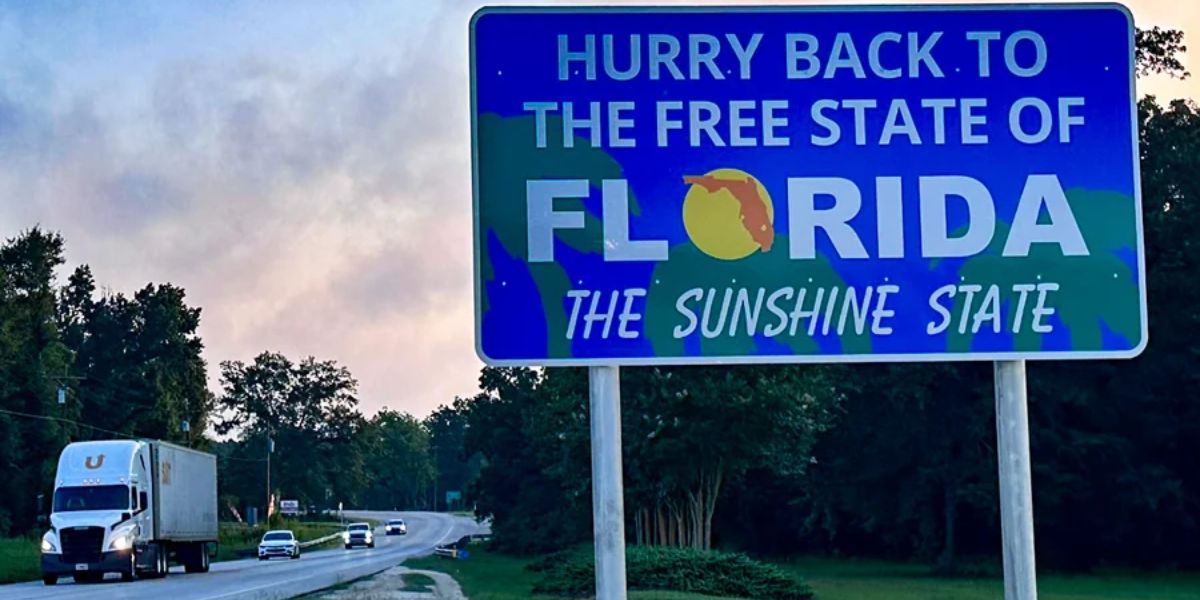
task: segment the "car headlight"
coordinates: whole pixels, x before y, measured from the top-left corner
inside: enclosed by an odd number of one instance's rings
[[[344,543],[348,543],[349,541],[349,536],[348,532],[344,532],[343,531],[342,536]]]
[[[41,553],[59,553],[55,543],[51,538],[51,533],[46,533],[41,540]]]

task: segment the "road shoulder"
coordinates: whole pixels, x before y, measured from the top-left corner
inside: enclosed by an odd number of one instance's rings
[[[467,600],[459,584],[447,574],[435,571],[417,570],[402,566],[396,566],[373,576],[361,579],[339,588],[317,593],[307,597],[313,600],[356,600],[367,598],[374,600]],[[416,582],[432,582],[432,586],[424,585]]]

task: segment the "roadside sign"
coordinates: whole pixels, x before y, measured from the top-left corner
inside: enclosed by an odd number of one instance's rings
[[[280,500],[280,513],[286,515],[294,515],[300,512],[298,500]]]
[[[471,20],[471,56],[477,348],[485,362],[499,365],[576,365],[1123,358],[1139,354],[1147,339],[1131,17],[1119,4],[1102,5],[626,8],[486,8]]]

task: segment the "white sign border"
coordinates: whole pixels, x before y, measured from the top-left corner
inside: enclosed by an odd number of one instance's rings
[[[653,5],[615,6],[484,6],[474,13],[469,22],[469,49],[471,165],[473,240],[474,345],[477,356],[488,366],[501,367],[679,366],[706,365],[886,363],[1081,360],[1114,360],[1135,358],[1145,350],[1149,341],[1149,333],[1140,154],[1136,84],[1136,28],[1133,15],[1129,8],[1117,2],[1093,3],[990,4],[862,5],[822,5],[818,6],[750,5],[665,6]],[[1137,239],[1141,339],[1133,349],[1118,351],[1044,351],[907,353],[903,354],[837,354],[636,357],[495,359],[488,356],[482,346],[482,297],[484,284],[481,269],[481,242],[480,234],[479,165],[476,70],[476,25],[481,18],[490,14],[702,13],[711,12],[757,13],[856,12],[936,12],[1104,10],[1116,10],[1125,15],[1128,25],[1131,136]]]

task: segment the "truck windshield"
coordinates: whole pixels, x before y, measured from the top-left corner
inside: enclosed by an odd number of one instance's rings
[[[106,485],[104,486],[66,487],[57,489],[54,494],[53,505],[53,512],[97,510],[124,510],[129,508],[130,495],[129,488],[123,485]]]

